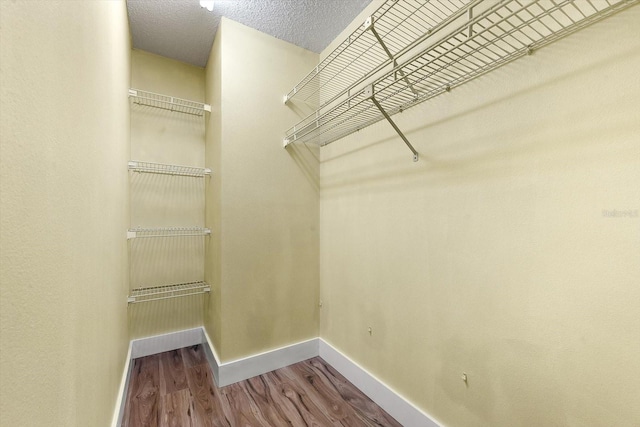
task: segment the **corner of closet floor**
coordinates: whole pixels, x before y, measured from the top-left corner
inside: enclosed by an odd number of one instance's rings
[[[219,372],[221,363],[212,340],[210,338],[207,333],[205,328],[203,327],[201,328],[202,334],[202,341],[206,357],[209,364],[212,370],[216,386],[220,387],[219,376]]]
[[[342,353],[322,338],[318,338],[319,344],[319,356],[332,367],[341,374],[401,424],[406,427],[443,427],[445,426],[420,409],[411,402]]]
[[[313,338],[308,340],[296,343],[243,358],[223,363],[219,365],[219,371],[218,386],[221,387],[241,381],[312,358],[318,356],[318,338]]]
[[[124,412],[131,373],[133,366],[132,362],[134,359],[190,346],[201,344],[204,348],[207,360],[211,367],[214,374],[214,378],[217,385],[217,379],[219,362],[210,340],[203,327],[199,327],[191,329],[160,335],[131,340],[129,346],[121,381],[116,401],[116,405],[111,423],[111,427],[118,427],[122,425],[122,419]]]

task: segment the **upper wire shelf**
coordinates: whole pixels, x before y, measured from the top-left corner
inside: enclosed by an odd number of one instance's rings
[[[202,281],[197,282],[193,282],[178,284],[139,288],[133,289],[127,299],[128,303],[137,303],[161,300],[173,298],[204,294],[205,293],[210,292],[210,285]]]
[[[207,236],[211,234],[211,230],[209,228],[197,227],[164,227],[148,228],[139,227],[135,228],[132,228],[127,231],[127,239],[144,238],[171,237],[190,237]]]
[[[211,112],[211,106],[207,104],[155,93],[136,89],[129,89],[129,96],[133,101],[133,103],[146,106],[192,115],[203,116],[205,111]]]
[[[387,0],[352,33],[293,88],[284,98],[285,102],[292,100],[300,100],[317,108],[328,104],[346,93],[350,87],[360,83],[372,74],[390,65],[394,65],[397,58],[417,43],[428,37],[434,27],[453,18],[466,10],[465,5],[469,3],[476,3],[481,0]]]
[[[482,11],[478,13],[479,5],[475,2],[473,12],[432,30],[439,33],[438,38],[420,51],[344,99],[325,108],[321,108],[288,130],[284,140],[284,146],[294,142],[313,142],[322,146],[328,144],[386,118],[410,146],[389,116],[449,91],[453,88],[527,54],[556,40],[640,2],[640,0],[503,0],[498,3],[491,0],[484,2]],[[414,153],[414,160],[417,160],[417,153],[410,147]]]
[[[154,163],[150,162],[130,161],[128,164],[128,169],[133,172],[158,174],[193,177],[200,177],[211,176],[212,170],[208,168],[203,168],[175,165]]]

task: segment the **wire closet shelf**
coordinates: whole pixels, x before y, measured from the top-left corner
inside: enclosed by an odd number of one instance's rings
[[[433,27],[449,21],[463,13],[471,0],[391,0],[384,3],[358,28],[298,83],[285,97],[285,102],[292,100],[299,100],[317,108],[326,105],[347,92],[349,87],[359,83],[371,74],[395,62],[396,58],[409,48],[429,35]]]
[[[414,161],[418,160],[418,154],[393,122],[390,116],[444,93],[460,85],[561,38],[633,5],[638,4],[640,0],[509,0],[493,1],[477,0],[465,5],[463,14],[457,13],[450,15],[454,19],[445,19],[431,29],[427,37],[419,40],[401,52],[400,56],[411,56],[401,61],[394,57],[396,64],[391,70],[371,74],[369,82],[362,78],[339,93],[329,105],[321,108],[285,132],[284,146],[296,142],[309,142],[324,146],[386,118],[414,153]],[[390,9],[406,2],[398,0],[386,0],[385,5]]]
[[[210,286],[206,282],[200,281],[180,284],[166,285],[154,287],[146,287],[133,289],[128,297],[128,303],[137,303],[162,300],[187,296],[204,294],[205,293],[210,292]]]
[[[205,111],[211,112],[211,106],[207,104],[155,93],[136,89],[129,89],[129,96],[134,104],[167,110],[169,111],[199,116],[203,116]]]
[[[184,237],[196,237],[209,236],[211,232],[210,228],[196,227],[163,227],[151,228],[135,227],[137,228],[132,228],[127,231],[127,239],[146,238]]]
[[[128,164],[128,169],[133,172],[159,174],[177,176],[181,176],[201,178],[201,177],[210,176],[212,172],[210,168],[204,168],[184,166],[137,161],[130,161]]]

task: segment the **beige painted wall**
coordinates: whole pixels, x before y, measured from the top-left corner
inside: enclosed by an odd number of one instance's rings
[[[204,118],[155,108],[131,104],[131,159],[136,160],[199,167],[204,167]],[[159,227],[204,226],[204,194],[205,184],[210,178],[200,178],[150,174],[130,173],[131,193],[131,227]],[[201,281],[204,277],[204,251],[207,237],[134,239],[129,241],[130,271],[130,288]],[[131,84],[133,88],[200,102],[204,102],[204,69],[135,49],[131,53]],[[137,338],[197,327],[203,324],[203,296],[191,296],[141,304],[130,305],[129,312],[131,338]]]
[[[128,100],[130,49],[125,1],[81,2],[52,1],[24,2],[1,1],[0,6],[0,380],[0,426],[106,426],[111,420],[128,348],[126,305],[128,282],[125,230],[128,226],[128,183],[126,163],[129,156],[129,125]]]
[[[640,7],[635,7],[393,118],[422,155],[418,164],[387,123],[380,123],[322,149],[321,171],[321,337],[447,426],[640,426],[640,315],[640,216],[640,79]],[[635,217],[606,217],[602,210],[632,211]],[[460,379],[463,372],[468,374],[468,386]]]
[[[281,148],[284,131],[298,120],[299,116],[282,102],[284,94],[290,90],[292,83],[317,63],[317,55],[243,26],[223,18],[207,73],[207,100],[218,104],[210,119],[207,137],[207,160],[217,169],[214,178],[220,182],[219,186],[207,193],[208,204],[214,211],[206,214],[216,225],[213,238],[219,240],[219,254],[215,253],[215,246],[209,251],[208,260],[220,265],[219,282],[220,308],[210,307],[206,322],[208,330],[220,347],[216,349],[222,360],[226,361],[316,337],[318,333],[318,222],[319,208],[317,180],[305,165],[303,155]],[[219,318],[220,332],[214,331]]]

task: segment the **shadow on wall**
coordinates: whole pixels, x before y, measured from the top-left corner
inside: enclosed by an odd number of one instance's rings
[[[304,144],[294,143],[287,146],[286,149],[292,158],[296,163],[309,183],[317,193],[319,193],[320,183],[320,147],[315,144],[304,143]],[[315,113],[311,105],[293,100],[289,100],[286,105],[298,118],[298,122],[311,114]]]
[[[319,193],[320,185],[320,149],[317,145],[305,143],[303,144],[297,144],[293,143],[286,147],[291,157],[296,163],[311,186],[312,186],[316,193]]]

